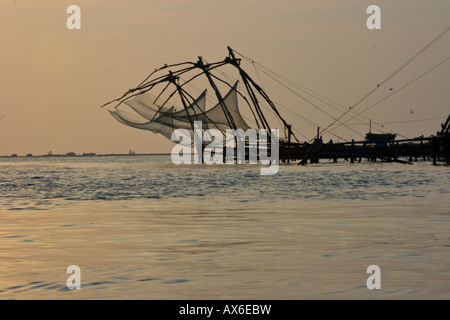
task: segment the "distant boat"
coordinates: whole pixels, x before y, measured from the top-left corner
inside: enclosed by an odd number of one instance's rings
[[[33,154],[29,153],[25,156],[30,157],[32,157],[32,155]]]
[[[135,155],[136,154],[135,151],[134,151],[130,149],[128,154],[131,155]]]
[[[379,134],[371,133],[367,133],[366,136],[366,140],[373,142],[376,141],[392,141],[396,138],[396,134],[386,133]]]
[[[367,133],[366,136],[366,140],[370,143],[374,143],[378,147],[386,147],[389,143],[394,141],[396,137],[396,134],[387,133],[379,134],[371,133]]]
[[[76,155],[75,152],[70,152],[66,153],[66,156],[75,156]]]

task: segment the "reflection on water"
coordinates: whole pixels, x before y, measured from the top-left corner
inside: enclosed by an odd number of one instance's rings
[[[113,299],[331,299],[450,298],[450,276],[448,272],[450,253],[448,184],[450,175],[449,167],[434,167],[426,163],[407,166],[393,164],[324,164],[313,166],[282,166],[276,176],[260,176],[258,166],[174,166],[166,156],[138,156],[134,157],[115,157],[0,159],[0,299],[80,298]],[[366,289],[366,268],[373,264],[381,266],[381,291],[373,291]],[[81,290],[67,290],[68,265],[78,265],[81,269]]]

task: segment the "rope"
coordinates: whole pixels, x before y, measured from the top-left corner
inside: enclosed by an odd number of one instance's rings
[[[325,111],[316,104],[315,104],[301,95],[290,88],[280,81],[274,78],[271,74],[287,82],[291,85],[305,93],[322,102],[337,110],[343,112],[341,110],[320,98],[316,97],[319,96],[335,104],[340,106],[345,109],[346,108],[333,101],[301,85],[274,71],[273,71],[257,62],[234,50],[233,51],[235,52],[250,63],[251,63],[255,66],[256,65],[261,68],[261,72],[262,72],[275,81],[314,107],[331,118],[337,119],[329,113]],[[360,136],[364,137],[364,135],[349,127],[345,126],[350,130]],[[259,74],[256,68],[255,69],[258,77],[261,81]],[[368,124],[361,120],[358,120],[363,123]],[[292,110],[285,108],[287,110],[292,111]],[[381,131],[380,128],[376,130]],[[308,93],[305,89],[309,91]],[[309,93],[313,92],[314,94]]]
[[[447,119],[444,117],[437,117],[435,118],[424,119],[410,120],[398,121],[386,122],[380,122],[380,124],[382,123],[383,125],[386,124],[394,124],[405,123],[422,122],[429,121],[440,120]],[[359,125],[357,124],[352,124],[355,125]]]
[[[375,103],[362,110],[362,111],[357,114],[358,115],[368,110],[377,105],[383,101],[396,94],[413,83],[432,71],[447,61],[450,60],[450,56],[449,56],[438,64],[433,67],[420,75],[397,90],[391,94],[387,96]],[[354,118],[352,117],[344,121],[344,123]]]
[[[389,80],[397,74],[413,61],[429,48],[433,44],[450,30],[450,27],[448,27],[420,50],[407,61],[380,83],[373,89],[357,102],[352,106],[345,112],[336,120],[326,127],[322,132],[323,133],[335,123],[339,120],[354,108],[370,96],[374,92],[387,82]],[[350,118],[353,119],[354,117]]]

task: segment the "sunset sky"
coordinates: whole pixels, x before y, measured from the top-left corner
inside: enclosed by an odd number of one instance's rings
[[[450,25],[450,0],[392,0],[388,1],[324,0],[307,1],[303,0],[136,0],[132,1],[80,0],[1,0],[0,5],[0,93],[0,155],[31,153],[37,155],[49,153],[63,154],[67,152],[126,153],[131,149],[138,153],[170,152],[174,144],[161,136],[122,125],[100,106],[135,86],[158,66],[184,61],[195,61],[199,55],[210,61],[218,61],[226,57],[228,45],[265,66],[345,106],[351,106],[392,73]],[[450,60],[363,115],[378,123],[400,122],[387,125],[391,129],[409,137],[434,134],[450,112]],[[357,111],[389,95],[389,88],[399,88],[450,56],[450,31],[432,46],[358,107]],[[290,108],[325,127],[331,120],[318,113],[304,102],[293,97],[285,102]],[[76,3],[81,9],[81,30],[68,30],[66,7]],[[381,30],[369,30],[366,25],[368,5],[381,6]],[[265,81],[264,88],[276,100],[284,95],[281,87]],[[290,118],[294,127],[308,137],[314,136],[316,130]],[[354,127],[363,133],[369,128]],[[403,122],[434,118],[430,121]]]

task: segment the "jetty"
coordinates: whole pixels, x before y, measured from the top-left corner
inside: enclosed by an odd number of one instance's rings
[[[285,163],[298,161],[298,164],[305,165],[308,163],[319,163],[321,159],[336,162],[340,159],[350,163],[361,162],[363,158],[371,162],[392,162],[406,164],[411,164],[419,160],[430,161],[435,165],[441,163],[448,165],[450,164],[450,114],[440,132],[433,136],[426,137],[422,136],[411,139],[394,139],[392,135],[380,134],[372,134],[368,133],[365,140],[337,143],[330,142],[324,143],[320,137],[316,137],[312,143],[280,143],[280,160]]]

